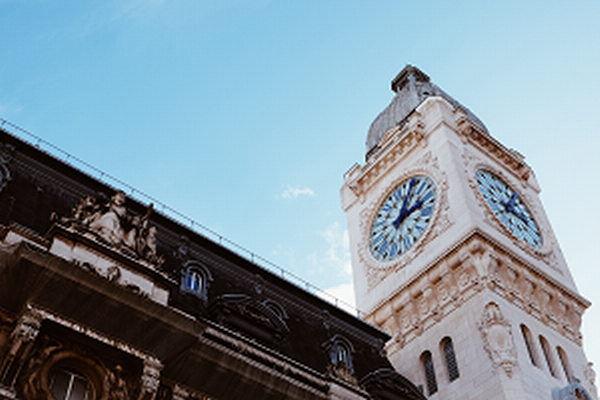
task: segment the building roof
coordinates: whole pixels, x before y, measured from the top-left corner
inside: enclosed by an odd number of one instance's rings
[[[389,105],[375,118],[369,129],[366,142],[366,152],[367,156],[373,153],[379,142],[390,128],[403,124],[409,115],[424,101],[429,97],[434,96],[438,96],[442,97],[450,103],[453,107],[462,109],[467,115],[467,118],[487,132],[486,128],[482,121],[476,116],[471,111],[430,81],[430,77],[416,67],[408,65],[391,81],[391,88],[396,94]]]

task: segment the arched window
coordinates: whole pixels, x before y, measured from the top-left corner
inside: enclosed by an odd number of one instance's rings
[[[566,354],[564,350],[559,346],[557,348],[557,352],[566,378],[568,382],[572,382],[573,380],[573,375],[571,367]]]
[[[434,366],[431,353],[429,351],[425,351],[421,356],[421,363],[422,363],[425,375],[428,392],[429,397],[430,396],[436,393],[438,389],[435,374]]]
[[[527,327],[523,324],[520,326],[522,334],[526,347],[531,363],[535,366],[539,368],[540,366],[538,360],[537,353],[533,342],[531,333]]]
[[[459,371],[454,350],[452,341],[450,337],[446,337],[441,341],[440,346],[444,355],[445,360],[446,368],[448,375],[449,381],[451,382],[459,378]]]
[[[83,375],[70,369],[62,368],[58,368],[51,371],[50,380],[50,390],[55,400],[93,400],[93,392],[92,387],[88,379]]]
[[[550,347],[547,341],[544,337],[540,335],[539,338],[540,343],[550,372],[552,376],[556,378],[558,377],[556,371],[554,360],[550,351]]]
[[[266,300],[262,303],[282,321],[288,318],[287,314],[282,306],[274,301],[270,300]]]
[[[193,260],[187,262],[181,270],[181,279],[180,290],[184,292],[192,294],[206,301],[207,299],[208,287],[212,279],[209,271],[202,265],[198,262]]]
[[[337,368],[342,368],[354,373],[353,366],[353,357],[354,349],[351,343],[340,335],[335,335],[325,346],[329,354],[330,364]]]

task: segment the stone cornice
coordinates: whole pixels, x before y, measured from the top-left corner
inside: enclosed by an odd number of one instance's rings
[[[502,165],[506,165],[516,176],[526,181],[528,180],[532,173],[531,168],[526,164],[522,155],[516,151],[505,147],[488,133],[468,119],[462,111],[456,110],[456,120],[458,127],[458,131],[463,141],[469,141],[473,143],[478,147],[499,161]]]
[[[417,117],[411,120],[412,124],[394,127],[387,132],[381,140],[379,144],[379,151],[370,158],[363,167],[356,163],[345,175],[345,181],[347,186],[353,191],[356,196],[360,196],[364,192],[399,160],[418,145],[426,145],[423,141],[425,137],[424,129],[424,125]]]
[[[581,318],[584,310],[590,306],[590,302],[540,270],[517,257],[510,251],[489,238],[476,231],[468,235],[429,266],[383,301],[368,314],[366,320],[387,331],[395,333],[394,339],[388,343],[388,352],[394,353],[435,325],[474,296],[485,290],[497,294],[526,313],[575,343],[581,346]]]

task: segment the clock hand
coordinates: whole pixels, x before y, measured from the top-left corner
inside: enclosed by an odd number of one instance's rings
[[[526,222],[528,221],[528,218],[517,210],[515,206],[516,201],[519,197],[517,192],[514,192],[509,201],[509,202],[501,202],[505,207],[506,211],[511,213],[523,221]]]
[[[392,224],[396,229],[398,229],[401,223],[405,218],[406,216],[406,207],[411,194],[415,183],[416,183],[416,178],[413,177],[410,182],[408,191],[403,201],[399,216],[396,219]]]
[[[406,210],[405,218],[412,214],[412,212],[413,212],[418,209],[422,206],[424,202],[421,200],[418,201],[418,202],[407,211]]]

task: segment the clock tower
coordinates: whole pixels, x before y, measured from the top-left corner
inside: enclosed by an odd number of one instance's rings
[[[346,173],[341,193],[342,206],[347,215],[357,304],[366,320],[391,334],[393,338],[387,345],[388,356],[397,371],[422,387],[424,394],[433,399],[530,399],[597,398],[594,373],[583,351],[580,329],[582,313],[591,304],[579,294],[539,198],[540,188],[532,170],[517,151],[507,148],[491,136],[483,123],[470,111],[431,82],[428,76],[414,66],[406,66],[392,82],[393,100],[375,119],[368,132],[365,164],[355,165]]]

